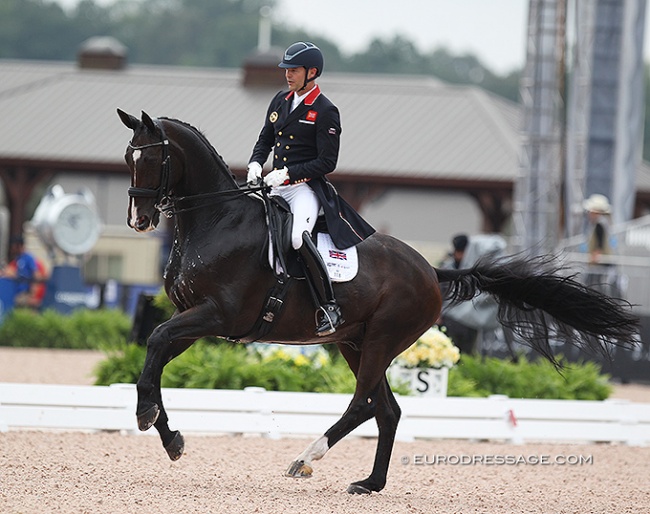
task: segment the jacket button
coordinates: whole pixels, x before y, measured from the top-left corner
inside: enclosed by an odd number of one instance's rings
[[[286,162],[287,160],[286,156],[285,158],[284,156],[283,161]]]
[[[277,133],[279,134],[277,135],[282,136],[283,132],[281,131]]]
[[[288,146],[287,144],[285,147],[286,150],[289,150],[290,148],[289,144]]]
[[[282,144],[279,142],[275,145],[278,147]]]
[[[289,137],[290,139],[294,139],[294,135],[290,135]]]

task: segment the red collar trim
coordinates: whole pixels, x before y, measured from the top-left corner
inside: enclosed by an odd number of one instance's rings
[[[304,104],[309,106],[312,105],[321,93],[318,83],[308,94],[303,101]],[[288,100],[292,98],[294,94],[294,91],[290,91],[284,100]]]
[[[319,85],[316,85],[310,92],[304,100],[303,103],[306,105],[312,105],[321,93]]]

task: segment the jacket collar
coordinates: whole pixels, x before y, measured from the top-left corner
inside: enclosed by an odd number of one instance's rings
[[[315,86],[308,94],[304,99],[302,103],[309,106],[312,105],[321,93],[320,88],[317,83]],[[291,90],[285,98],[287,101],[292,99],[295,92]]]

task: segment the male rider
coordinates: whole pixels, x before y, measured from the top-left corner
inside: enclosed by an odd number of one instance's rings
[[[335,170],[338,158],[341,128],[338,108],[322,93],[315,81],[323,72],[323,56],[319,48],[308,42],[297,42],[288,47],[278,67],[285,69],[285,76],[289,90],[278,93],[272,100],[267,111],[265,122],[254,147],[248,168],[247,182],[256,183],[262,176],[262,167],[272,151],[272,170],[264,178],[264,183],[272,188],[272,194],[282,196],[288,203],[293,214],[292,247],[298,251],[305,266],[308,279],[321,297],[322,318],[316,330],[317,336],[332,334],[344,321],[335,297],[326,267],[311,238],[311,234],[322,206],[330,236],[337,248],[343,249],[356,245],[374,232],[373,228],[367,223],[340,197],[325,175]]]

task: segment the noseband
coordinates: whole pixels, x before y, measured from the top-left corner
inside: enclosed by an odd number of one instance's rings
[[[166,136],[162,124],[156,123],[161,132],[161,141],[153,143],[137,146],[133,145],[131,140],[128,145],[132,150],[141,150],[147,148],[158,146],[162,146],[161,179],[160,184],[156,189],[150,188],[130,187],[127,194],[131,197],[155,198],[155,208],[161,211],[163,206],[169,204],[169,184],[171,161],[170,163],[169,145],[169,141]]]

